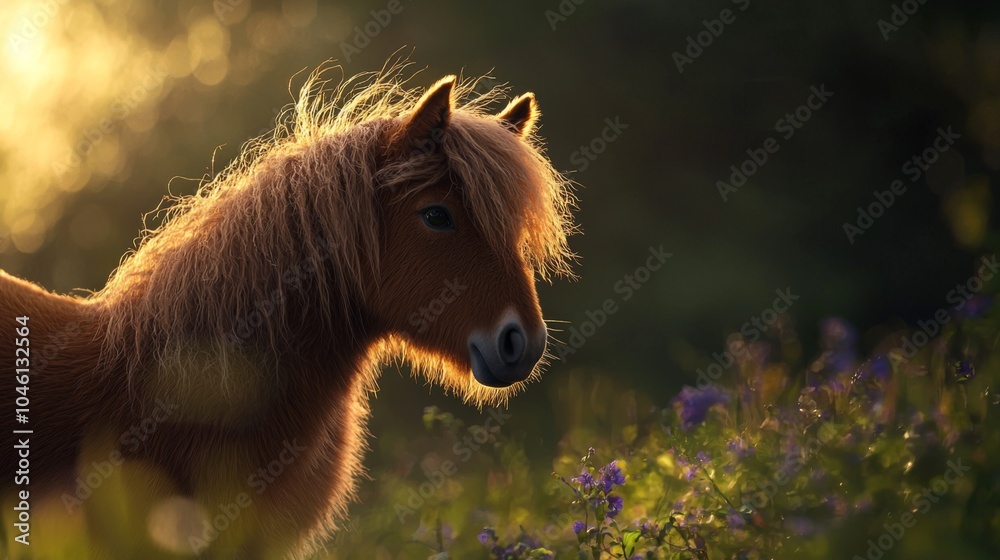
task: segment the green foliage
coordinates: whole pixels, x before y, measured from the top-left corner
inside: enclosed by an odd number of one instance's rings
[[[368,537],[337,551],[338,558],[363,553],[367,544],[392,542],[392,533],[413,535],[409,547],[377,546],[376,557],[443,557],[640,559],[793,558],[936,558],[952,550],[961,550],[964,558],[993,558],[1000,549],[999,421],[1000,401],[994,393],[1000,365],[991,350],[1000,331],[996,308],[985,312],[991,298],[976,296],[939,335],[917,351],[906,332],[887,334],[866,361],[855,356],[856,331],[846,322],[834,318],[823,324],[820,355],[799,372],[782,358],[787,331],[747,345],[734,364],[735,377],[702,389],[686,387],[666,406],[643,408],[635,394],[619,388],[619,395],[601,395],[603,404],[632,400],[633,406],[613,406],[612,416],[632,416],[634,423],[607,422],[596,409],[578,419],[549,458],[555,472],[545,468],[545,457],[529,461],[524,440],[501,429],[492,434],[441,488],[458,484],[462,492],[435,491],[418,514],[395,525],[368,524],[385,505],[355,508],[356,528]],[[474,431],[450,413],[433,408],[425,410],[425,464],[436,465]],[[390,489],[389,500],[406,501],[409,485],[426,477],[410,474],[402,485],[389,473],[377,473],[378,484]],[[585,439],[590,449],[576,447]]]

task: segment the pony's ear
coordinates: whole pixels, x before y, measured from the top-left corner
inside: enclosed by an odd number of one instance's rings
[[[530,133],[534,126],[538,113],[537,105],[535,99],[534,94],[529,92],[517,97],[500,113],[498,117],[503,124],[520,136],[525,136]]]
[[[452,92],[454,88],[456,77],[452,75],[443,78],[436,83],[424,94],[407,120],[405,127],[405,135],[411,146],[417,146],[426,147],[429,141],[433,147],[440,142],[441,136],[448,124],[452,110]]]

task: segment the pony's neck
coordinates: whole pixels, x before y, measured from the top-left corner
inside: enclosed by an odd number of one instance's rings
[[[376,284],[380,244],[374,170],[379,127],[272,153],[241,173],[219,179],[219,183],[180,203],[166,224],[147,237],[135,255],[126,260],[95,299],[106,312],[108,355],[123,361],[130,385],[144,384],[150,393],[197,403],[205,400],[205,421],[244,421],[290,393],[309,399],[315,391],[356,386],[371,377],[370,351],[383,333],[367,311],[366,296]]]
[[[180,405],[175,421],[200,425],[213,425],[238,429],[262,426],[278,427],[291,438],[314,430],[317,421],[329,416],[329,408],[349,407],[367,411],[366,394],[377,374],[377,354],[374,350],[378,337],[370,330],[368,321],[361,315],[344,322],[326,322],[316,308],[292,306],[285,313],[301,319],[299,325],[272,341],[265,332],[250,334],[245,331],[231,331],[218,336],[198,336],[204,331],[196,325],[190,337],[181,341],[149,341],[155,348],[138,368],[124,360],[109,365],[125,373],[130,392],[139,397],[139,406],[128,411],[126,415],[150,416],[150,410],[165,404]],[[112,386],[122,386],[114,374],[104,377]]]

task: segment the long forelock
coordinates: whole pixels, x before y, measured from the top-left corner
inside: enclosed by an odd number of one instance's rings
[[[390,189],[399,199],[452,176],[460,185],[464,201],[478,228],[498,253],[513,243],[517,245],[534,271],[547,280],[554,276],[572,276],[571,266],[575,257],[568,248],[567,237],[576,232],[571,213],[576,204],[571,182],[553,167],[545,152],[541,138],[532,130],[525,136],[514,135],[500,123],[491,110],[508,95],[508,88],[497,86],[481,91],[490,78],[485,77],[457,81],[453,95],[457,104],[439,144],[427,152],[412,153],[381,168],[375,178],[380,188]],[[301,142],[344,135],[375,122],[400,122],[415,109],[424,90],[407,86],[412,76],[405,76],[406,64],[394,64],[377,73],[363,74],[345,81],[327,96],[321,71],[314,73],[303,87],[300,99],[295,108],[290,136]]]
[[[530,267],[545,280],[554,275],[571,275],[570,265],[573,257],[568,248],[567,239],[574,231],[570,214],[575,202],[568,181],[554,169],[533,137],[523,138],[511,133],[496,120],[476,109],[467,110],[463,107],[453,113],[438,149],[432,153],[415,155],[391,165],[383,171],[389,185],[407,185],[400,192],[401,196],[409,196],[427,186],[447,181],[455,183],[460,190],[464,204],[478,229],[497,253],[501,254],[512,245],[516,245]]]

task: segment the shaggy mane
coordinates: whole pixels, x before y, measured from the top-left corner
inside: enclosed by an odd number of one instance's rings
[[[193,383],[184,372],[194,365],[214,371],[213,384],[228,395],[255,390],[233,373],[301,343],[301,313],[311,309],[325,326],[356,320],[359,308],[376,295],[372,284],[379,271],[378,199],[401,200],[451,174],[462,186],[464,202],[479,230],[495,249],[518,245],[532,268],[545,281],[556,275],[571,275],[567,238],[574,228],[570,213],[575,201],[568,181],[552,167],[537,136],[518,137],[506,130],[488,109],[507,95],[505,88],[495,87],[479,95],[475,90],[483,78],[456,82],[454,111],[439,149],[388,160],[381,140],[413,111],[424,89],[408,86],[407,62],[396,62],[376,72],[357,75],[330,89],[323,67],[309,75],[297,100],[282,112],[273,133],[246,143],[234,162],[190,196],[170,198],[161,226],[144,230],[135,250],[125,257],[104,288],[89,300],[108,317],[106,356],[126,362],[131,378],[153,359],[174,383]],[[387,340],[376,350],[382,359],[405,357],[430,379],[462,392],[467,399],[481,403],[505,398],[504,392],[459,384],[442,373],[447,366],[432,356],[421,356],[398,341]],[[262,352],[260,356],[247,355],[247,348]]]

